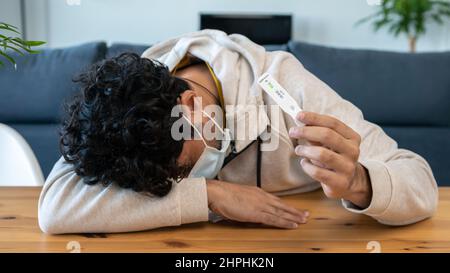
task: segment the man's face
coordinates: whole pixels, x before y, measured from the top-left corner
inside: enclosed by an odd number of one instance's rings
[[[218,102],[215,100],[214,96],[211,96],[211,90],[215,89],[215,83],[210,78],[209,72],[205,66],[196,65],[188,69],[183,69],[176,72],[176,76],[189,81],[190,90],[186,90],[182,93],[178,102],[179,104],[183,105],[183,108],[188,109],[188,113],[184,113],[190,121],[194,121],[194,115],[199,115],[195,118],[201,117],[203,126],[210,120],[201,113],[208,105],[217,105]],[[196,135],[196,137],[191,139],[185,140],[183,146],[182,151],[177,160],[180,166],[193,167],[205,149],[205,141],[208,146],[219,148],[219,141],[201,136]],[[217,129],[214,126],[213,130]]]
[[[205,147],[204,143],[200,140],[185,140],[183,146],[182,151],[177,160],[179,165],[187,167],[189,169],[191,169],[197,161],[201,155]]]
[[[196,135],[197,136],[190,139],[184,140],[183,147],[181,153],[177,159],[179,166],[183,166],[189,169],[193,167],[203,152],[205,148],[204,140],[208,146],[214,147],[218,148],[219,144],[218,140],[209,140],[205,137]],[[188,113],[190,121],[194,120],[194,99],[197,97],[201,97],[203,102],[205,99],[209,105],[210,103],[207,96],[203,97],[201,91],[187,90],[181,94],[180,104],[181,104],[191,111]],[[208,122],[208,118],[202,115],[202,123],[203,125]],[[204,105],[200,105],[202,110]],[[193,133],[195,131],[191,128]]]

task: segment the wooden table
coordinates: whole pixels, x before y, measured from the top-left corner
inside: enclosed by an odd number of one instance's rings
[[[37,221],[37,205],[40,188],[7,188],[0,188],[0,252],[67,252],[79,250],[83,252],[370,252],[379,247],[382,252],[450,252],[450,188],[440,188],[440,200],[438,210],[433,218],[410,226],[400,227],[383,226],[367,216],[353,214],[342,208],[339,201],[327,199],[321,191],[286,197],[286,202],[300,208],[308,209],[311,213],[310,221],[296,230],[285,230],[263,227],[257,225],[226,222],[214,224],[208,223],[198,223],[134,233],[110,234],[45,235],[40,231]]]

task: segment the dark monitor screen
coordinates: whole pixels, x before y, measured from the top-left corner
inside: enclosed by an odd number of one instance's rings
[[[292,22],[292,15],[267,15],[247,14],[249,15],[241,14],[200,14],[200,29],[216,29],[221,30],[229,34],[238,33],[246,36],[253,41],[261,45],[276,44],[283,44],[291,40]]]

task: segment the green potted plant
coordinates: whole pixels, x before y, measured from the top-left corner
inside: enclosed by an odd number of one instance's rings
[[[379,10],[373,14],[359,21],[358,24],[372,19],[375,32],[382,28],[385,28],[396,37],[402,34],[406,34],[409,40],[409,47],[411,52],[415,52],[418,38],[426,33],[426,24],[431,21],[433,21],[441,25],[450,15],[450,2],[441,0],[382,0],[379,6]]]
[[[13,57],[8,53],[13,51],[23,56],[25,53],[34,54],[39,53],[39,51],[34,50],[31,48],[45,44],[45,42],[41,41],[27,41],[20,38],[20,33],[17,27],[11,25],[0,21],[0,56],[7,60],[16,67],[16,62]],[[0,57],[0,67],[5,65]]]

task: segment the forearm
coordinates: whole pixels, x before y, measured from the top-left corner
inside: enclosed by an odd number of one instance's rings
[[[42,230],[47,233],[111,232],[123,232],[143,230],[166,226],[173,226],[191,222],[206,221],[208,216],[205,181],[201,179],[174,183],[170,193],[163,197],[156,197],[111,185],[105,187],[101,184],[87,185],[75,173],[67,163],[58,162],[44,185],[39,202],[39,223]]]
[[[217,187],[219,187],[219,185],[220,181],[212,179],[208,179],[206,180],[207,196],[207,202],[209,209],[211,209],[211,205],[213,201],[217,194]]]

